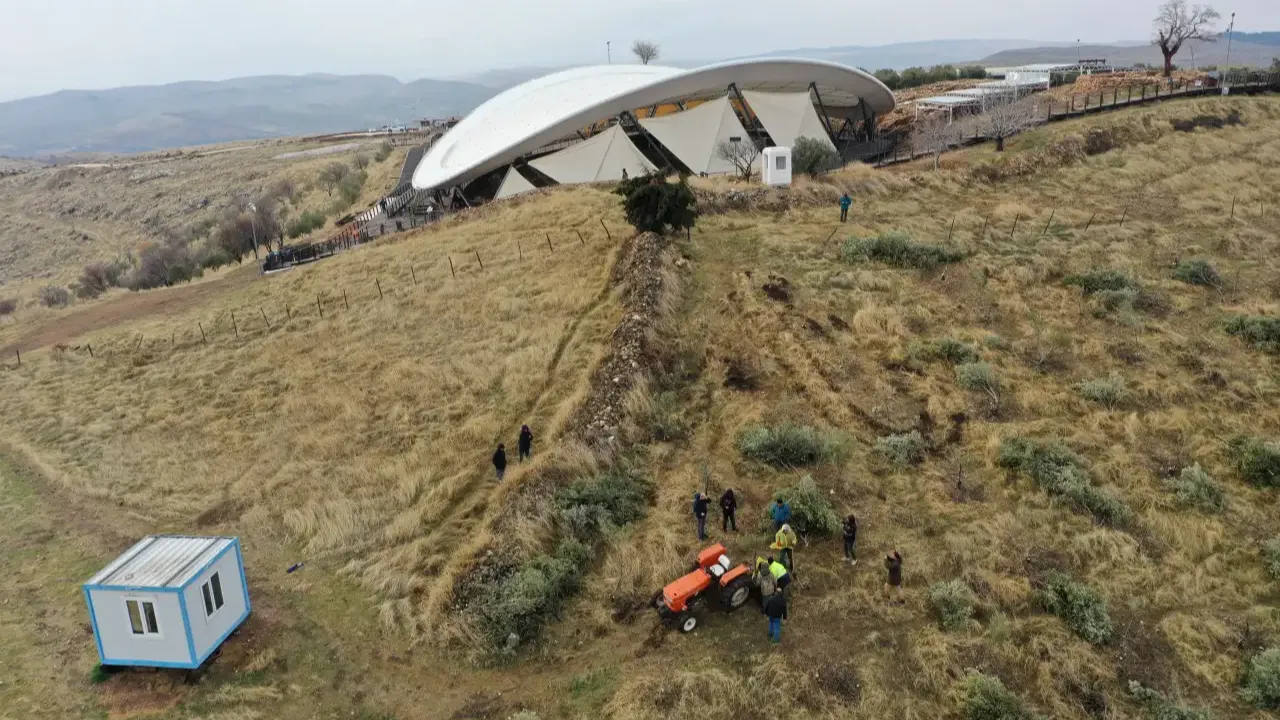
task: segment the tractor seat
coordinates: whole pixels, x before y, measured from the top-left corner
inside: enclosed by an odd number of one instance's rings
[[[724,574],[725,568],[721,564],[717,563],[712,565],[708,567],[708,570],[712,576],[718,579]]]

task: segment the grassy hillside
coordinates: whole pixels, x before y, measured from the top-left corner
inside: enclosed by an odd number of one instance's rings
[[[1042,128],[1015,141],[1002,159],[984,147],[950,156],[944,168],[855,169],[781,193],[698,180],[703,217],[665,272],[676,286],[646,337],[614,448],[653,494],[642,519],[627,518],[585,562],[581,587],[557,604],[527,570],[569,523],[544,490],[601,478],[609,457],[590,457],[572,438],[602,356],[611,363],[634,298],[609,281],[619,251],[597,222],[622,227],[617,198],[595,189],[567,189],[486,207],[469,218],[226,291],[197,311],[125,319],[90,336],[98,356],[32,354],[21,369],[0,370],[0,562],[15,581],[0,589],[0,618],[19,640],[0,649],[1,703],[31,717],[155,711],[162,717],[286,717],[505,718],[524,708],[545,718],[960,717],[979,699],[1056,718],[1148,717],[1129,682],[1220,718],[1267,717],[1240,693],[1248,667],[1280,642],[1267,542],[1280,533],[1269,444],[1280,440],[1275,342],[1264,333],[1280,310],[1280,244],[1271,207],[1280,196],[1280,103],[1274,97],[1182,101]],[[121,675],[96,686],[77,583],[144,531],[236,533],[244,542],[256,612],[199,686],[184,686],[171,676]],[[741,561],[768,550],[760,522],[772,496],[807,477],[834,513],[859,516],[859,565],[842,564],[839,539],[814,533],[797,553],[798,573],[782,648],[770,648],[760,614],[707,612],[693,635],[661,633],[643,603],[699,549],[688,504],[695,488],[738,490],[740,534],[712,532]],[[550,620],[507,657],[493,655],[473,589],[523,578],[518,595]],[[762,461],[756,427],[807,426],[824,442],[777,467]],[[535,460],[495,486],[487,456],[527,421],[539,436]],[[905,557],[905,605],[884,600],[882,557],[891,548]],[[1183,134],[1169,122],[1234,111],[1242,123]],[[843,189],[856,197],[849,225],[832,222]]]
[[[335,161],[350,163],[356,153],[275,160],[276,156],[316,147],[291,141],[275,141],[264,144],[198,148],[173,153],[119,157],[108,163],[40,169],[0,179],[0,298],[17,297],[24,308],[34,302],[37,288],[49,284],[66,285],[75,280],[87,263],[111,260],[172,235],[205,237],[224,211],[246,198],[255,200],[283,179],[293,183],[299,194],[288,206],[285,221],[306,211],[327,212],[333,218],[332,198],[317,184],[321,169]],[[369,177],[356,207],[365,207],[395,185],[406,150],[402,147],[367,169]],[[379,146],[373,141],[356,152],[373,158]]]

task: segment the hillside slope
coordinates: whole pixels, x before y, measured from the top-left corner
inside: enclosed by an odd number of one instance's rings
[[[1048,126],[1013,140],[1003,158],[984,146],[948,156],[943,170],[854,168],[783,192],[741,187],[725,179],[695,180],[703,217],[645,270],[630,267],[617,196],[589,187],[536,193],[282,275],[228,287],[201,309],[127,319],[86,336],[97,355],[33,352],[0,372],[0,563],[14,581],[0,587],[0,618],[18,640],[0,645],[0,664],[17,677],[0,687],[0,704],[31,718],[155,712],[162,717],[506,718],[524,708],[543,718],[960,718],[976,671],[1037,713],[1051,718],[1144,717],[1130,681],[1218,717],[1267,718],[1240,694],[1241,677],[1264,649],[1280,645],[1280,621],[1264,543],[1280,532],[1265,443],[1280,441],[1280,373],[1274,343],[1229,332],[1232,318],[1280,314],[1280,240],[1270,208],[1280,197],[1280,99],[1265,97],[1178,101]],[[151,530],[237,534],[244,544],[255,614],[197,686],[166,675],[122,674],[91,685],[93,657],[76,584],[140,534]],[[699,546],[689,505],[695,489],[738,491],[738,533],[709,528],[735,561],[770,553],[766,505],[807,476],[833,512],[859,517],[858,566],[843,564],[839,539],[813,530],[800,549],[782,647],[769,647],[759,612],[705,612],[695,633],[662,632],[646,605],[654,590],[682,573]],[[594,455],[577,442],[581,417],[615,414],[619,398],[599,389],[632,371],[645,376],[625,397],[626,420]],[[812,427],[818,449],[767,464],[756,427]],[[534,459],[495,483],[488,456],[527,422],[537,437]],[[632,272],[680,290],[653,303],[660,320],[634,338]],[[552,541],[574,528],[595,527],[604,541],[570,569]],[[905,559],[904,605],[882,598],[884,553],[897,548]],[[645,507],[622,518],[616,506],[632,478],[643,478]],[[837,224],[836,200],[845,189],[856,198],[848,226]],[[513,644],[491,631],[505,617],[521,621]],[[595,503],[565,511],[566,486]],[[1170,122],[1199,117],[1207,127],[1178,133]],[[1064,578],[1085,588],[1054,604]],[[1240,447],[1252,447],[1264,464],[1241,463]],[[893,232],[882,247],[855,242]],[[1191,259],[1215,269],[1184,272]]]

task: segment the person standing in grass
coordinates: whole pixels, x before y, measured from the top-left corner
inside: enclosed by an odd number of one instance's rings
[[[781,588],[777,588],[764,602],[763,613],[767,616],[769,625],[768,631],[770,642],[777,644],[781,642],[781,632],[783,620],[787,619],[788,613],[786,600]]]
[[[500,443],[492,458],[492,461],[496,471],[498,481],[501,482],[503,480],[507,464],[507,460],[505,452],[505,445]]]
[[[884,563],[886,568],[887,574],[885,589],[886,598],[896,594],[897,598],[896,602],[900,605],[904,603],[902,587],[902,569],[903,559],[898,551],[894,550],[886,556]]]
[[[528,425],[522,425],[518,441],[519,461],[521,462],[531,457],[531,451],[533,439],[533,435]]]
[[[794,549],[798,542],[798,538],[789,524],[785,524],[776,532],[774,541],[769,548],[779,551],[779,559],[784,566],[790,571],[794,570]]]
[[[737,532],[736,523],[736,508],[737,506],[736,497],[732,488],[727,488],[718,501],[722,510],[722,531],[727,533],[731,525],[734,532]]]
[[[705,526],[709,503],[706,494],[698,491],[695,495],[693,505],[693,513],[696,519],[698,535],[698,540],[706,540]]]
[[[840,214],[840,221],[843,223],[847,222],[848,213],[852,203],[852,199],[846,191],[839,200]]]
[[[771,573],[778,591],[784,591],[791,582],[792,578],[790,573],[784,565],[776,561],[772,556],[767,559],[770,575]]]
[[[852,565],[857,565],[856,548],[857,524],[856,518],[853,514],[849,514],[843,521],[844,553],[846,560]]]
[[[791,515],[791,507],[786,503],[780,495],[776,500],[775,506],[771,510],[771,517],[773,521],[775,532],[779,531],[782,527],[790,521]]]

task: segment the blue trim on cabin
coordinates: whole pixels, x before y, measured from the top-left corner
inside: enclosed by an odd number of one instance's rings
[[[98,590],[128,592],[163,593],[177,593],[182,590],[179,588],[174,588],[147,586],[127,585],[115,585],[85,584],[83,587],[87,590]]]
[[[167,668],[186,669],[190,670],[198,668],[200,664],[148,660],[115,658],[109,658],[102,661],[102,665],[113,665],[143,667],[154,667]]]
[[[184,593],[178,593],[179,604],[183,622],[188,652],[192,662],[195,662],[196,654],[191,622]]]
[[[89,587],[85,586],[83,590],[91,619],[91,622],[100,664],[106,664],[106,657],[104,653],[101,639],[98,631],[98,627],[95,610]]]
[[[203,573],[215,564],[237,544],[238,538],[232,538],[232,543],[223,549],[206,563],[198,568],[190,577],[178,590],[184,591],[198,579],[202,573]]]
[[[236,551],[245,607],[246,617],[251,608],[245,573],[245,568],[238,537],[233,539],[233,544]]]

